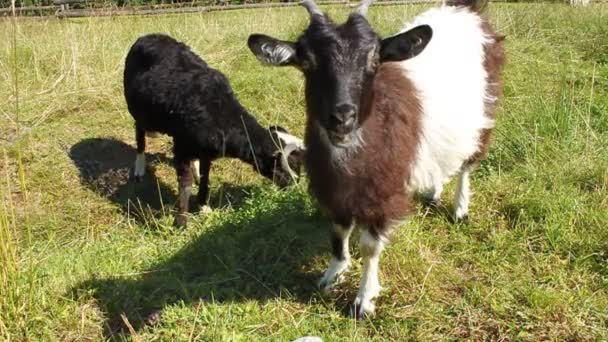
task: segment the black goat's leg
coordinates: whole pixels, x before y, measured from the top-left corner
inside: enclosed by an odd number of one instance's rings
[[[175,218],[174,224],[179,227],[185,227],[187,223],[187,218],[192,182],[192,174],[190,166],[190,160],[182,158],[176,155],[174,161],[178,182],[178,195],[177,212]]]
[[[135,129],[136,140],[137,148],[137,153],[135,161],[134,170],[134,179],[138,182],[142,181],[145,174],[146,160],[145,155],[146,139],[145,134],[145,130],[136,124]]]
[[[207,213],[211,212],[211,208],[207,204],[208,200],[209,178],[210,169],[211,163],[211,159],[205,156],[201,156],[199,159],[199,175],[200,179],[197,200],[199,208],[202,213]]]

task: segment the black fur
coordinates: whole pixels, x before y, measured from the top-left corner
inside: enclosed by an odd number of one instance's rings
[[[191,185],[191,178],[185,177],[190,160],[201,159],[201,173],[208,169],[210,161],[222,157],[237,158],[252,165],[257,171],[280,186],[286,186],[291,180],[289,173],[280,166],[281,141],[272,129],[263,128],[239,103],[226,77],[220,72],[210,67],[186,45],[166,35],[152,34],[138,39],[131,48],[126,59],[124,74],[124,93],[129,111],[135,120],[138,152],[143,152],[145,144],[144,132],[160,132],[173,136],[174,144],[175,164],[180,185],[180,192]],[[199,192],[199,205],[205,205],[208,189],[208,174],[203,174]],[[299,171],[299,161],[290,156],[292,170]],[[180,203],[178,218],[187,212],[187,203]],[[177,219],[176,224],[184,225],[186,220]]]

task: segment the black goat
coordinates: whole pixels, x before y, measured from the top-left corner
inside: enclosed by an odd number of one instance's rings
[[[137,181],[145,174],[145,133],[161,132],[172,136],[174,143],[174,166],[177,172],[179,187],[178,212],[175,219],[175,225],[185,226],[192,181],[191,161],[194,165],[195,177],[200,177],[198,197],[198,203],[202,210],[206,210],[210,164],[214,159],[222,157],[234,157],[250,164],[260,173],[280,186],[286,186],[292,180],[298,177],[301,163],[301,140],[289,134],[279,127],[263,128],[238,101],[226,77],[220,72],[210,67],[186,45],[166,35],[152,34],[139,38],[131,48],[126,58],[124,74],[124,93],[129,111],[135,120],[137,148],[134,176]]]

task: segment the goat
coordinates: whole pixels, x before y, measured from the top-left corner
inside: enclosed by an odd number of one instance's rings
[[[192,181],[191,161],[194,169],[195,178],[199,178],[198,204],[202,211],[208,211],[207,201],[209,174],[212,161],[221,157],[234,157],[250,164],[260,173],[282,187],[298,177],[301,163],[302,141],[279,127],[263,128],[238,101],[226,77],[220,72],[210,67],[187,46],[166,35],[150,34],[139,38],[131,48],[126,58],[124,74],[124,93],[128,109],[135,121],[135,131],[137,147],[134,175],[136,180],[141,180],[145,171],[145,135],[152,133],[165,133],[173,138],[174,164],[177,174],[179,186],[178,212],[175,218],[175,226],[185,226]]]
[[[360,318],[374,313],[375,307],[373,300],[381,290],[377,274],[380,256],[391,232],[411,211],[413,194],[419,192],[438,201],[444,185],[452,175],[459,173],[455,202],[455,214],[458,219],[468,218],[469,173],[484,156],[488,146],[498,100],[501,94],[500,75],[504,62],[503,37],[496,34],[481,13],[486,4],[471,0],[449,0],[442,6],[430,9],[419,15],[397,35],[383,39],[373,30],[366,17],[371,0],[364,0],[343,25],[337,25],[311,0],[304,0],[302,4],[310,14],[310,23],[296,42],[283,41],[261,34],[252,34],[247,41],[252,53],[264,63],[279,66],[295,66],[304,73],[307,120],[304,140],[307,153],[303,156],[311,192],[334,223],[332,238],[332,259],[318,286],[328,291],[350,265],[349,238],[356,225],[364,227],[360,240],[363,272],[359,290],[354,303],[354,314]]]

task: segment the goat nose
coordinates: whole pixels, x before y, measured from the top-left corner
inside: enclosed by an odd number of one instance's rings
[[[336,106],[334,113],[332,117],[336,124],[344,125],[348,125],[352,124],[355,118],[356,112],[356,106],[348,103],[343,103]]]

